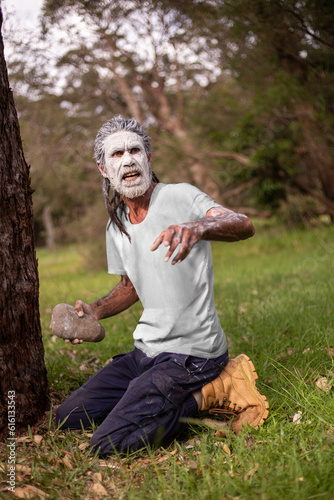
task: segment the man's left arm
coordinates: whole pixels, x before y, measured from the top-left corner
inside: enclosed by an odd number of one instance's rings
[[[152,251],[156,250],[161,244],[169,248],[164,259],[166,263],[168,261],[178,246],[180,245],[179,249],[172,261],[172,265],[182,262],[189,253],[194,245],[200,240],[221,241],[232,242],[246,239],[254,235],[255,231],[253,225],[247,216],[232,211],[222,206],[210,208],[206,214],[205,218],[185,223],[170,226],[160,234],[151,247]]]

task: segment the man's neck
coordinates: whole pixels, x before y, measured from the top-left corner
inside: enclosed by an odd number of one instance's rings
[[[150,201],[153,191],[157,184],[152,181],[150,186],[144,195],[131,199],[125,197],[121,195],[123,200],[129,208],[129,219],[132,224],[138,224],[142,222],[145,218],[148,212]]]

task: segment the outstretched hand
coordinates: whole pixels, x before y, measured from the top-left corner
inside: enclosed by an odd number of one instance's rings
[[[172,265],[180,263],[185,259],[197,241],[202,237],[199,229],[199,225],[194,222],[190,222],[182,224],[169,226],[167,230],[162,231],[158,238],[154,242],[150,249],[151,251],[155,251],[162,243],[165,247],[169,247],[164,259],[167,263],[178,246],[180,245],[179,249],[172,261]]]

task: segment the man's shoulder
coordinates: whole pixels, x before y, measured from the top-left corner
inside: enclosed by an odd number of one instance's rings
[[[183,182],[181,183],[160,183],[161,185],[160,192],[165,194],[168,195],[180,196],[184,197],[188,195],[192,196],[190,195],[196,196],[196,195],[201,193],[201,191],[196,187],[189,183]]]
[[[204,217],[209,209],[217,204],[206,194],[198,188],[189,183],[183,182],[184,183],[170,184],[165,184],[161,185],[157,193],[154,203],[156,202],[156,208],[160,211],[168,211],[169,215],[174,216],[180,215],[191,220]]]
[[[189,189],[187,188],[193,189],[191,188],[198,189],[196,188],[192,184],[185,182],[182,182],[178,183],[159,183],[161,184],[165,187],[167,187],[170,189]]]

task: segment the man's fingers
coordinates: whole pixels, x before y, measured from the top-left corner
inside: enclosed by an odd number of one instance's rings
[[[164,236],[165,231],[164,230],[154,242],[150,248],[151,251],[155,251],[161,244],[163,242]]]
[[[84,315],[84,305],[83,301],[79,300],[77,300],[75,304],[75,310],[80,318],[81,317]]]
[[[165,262],[168,262],[178,246],[180,245],[179,251],[173,259],[172,261],[172,265],[182,262],[189,253],[194,244],[196,243],[197,239],[192,237],[192,233],[189,228],[175,225],[177,226],[170,226],[167,230],[163,231],[155,241],[149,250],[154,251],[162,244],[167,247],[169,247],[164,259]]]
[[[72,340],[68,339],[64,339],[65,344],[66,343],[70,343],[70,341],[73,345],[78,344],[84,343],[83,342],[83,340],[81,339],[74,339]]]
[[[167,229],[164,241],[164,245],[169,247],[164,259],[165,262],[169,262],[168,261],[174,252],[177,247],[180,243],[182,239],[182,229],[180,229],[176,231],[174,227]]]
[[[178,252],[175,256],[172,261],[172,265],[177,264],[182,262],[189,253],[193,245],[192,243],[191,245],[191,236],[189,232],[188,231],[184,231],[183,236],[180,247]]]
[[[174,227],[171,227],[166,230],[161,232],[159,236],[155,241],[149,250],[153,251],[155,250],[163,243],[164,246],[170,246],[173,239],[174,233],[175,235],[175,231]]]
[[[175,238],[172,242],[164,258],[164,261],[167,262],[169,262],[168,261],[174,252],[177,247],[180,243],[180,239],[179,238]]]

